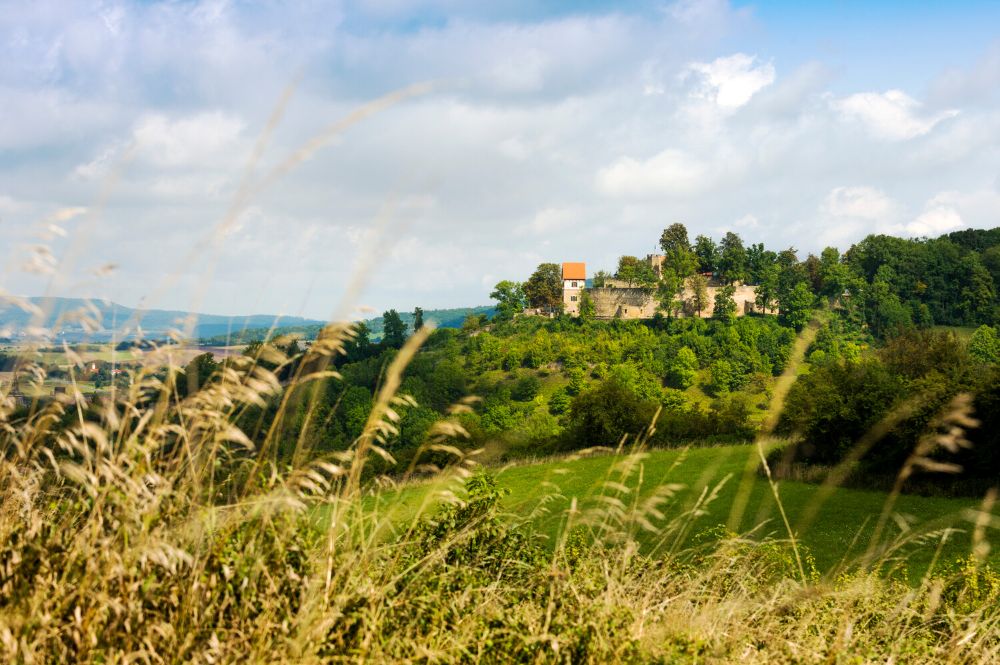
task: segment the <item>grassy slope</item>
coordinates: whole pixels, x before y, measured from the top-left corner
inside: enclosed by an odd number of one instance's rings
[[[650,496],[654,490],[668,482],[683,485],[664,512],[667,520],[688,508],[706,486],[711,488],[728,477],[715,499],[687,534],[690,540],[706,530],[728,522],[744,469],[758,459],[754,447],[744,445],[682,450],[650,451],[642,463],[642,481],[637,494],[640,499]],[[821,573],[834,569],[841,560],[852,560],[864,553],[867,540],[887,498],[884,493],[838,488],[820,508],[812,525],[802,530],[799,526],[802,515],[815,502],[819,486],[785,481],[778,488],[788,518],[801,541],[811,552]],[[501,484],[511,490],[506,506],[516,513],[531,514],[548,495],[546,511],[536,518],[541,531],[551,537],[559,532],[572,498],[576,498],[582,511],[597,504],[596,496],[607,479],[619,480],[619,474],[614,470],[621,457],[606,455],[578,459],[558,460],[505,468],[497,472]],[[978,506],[976,499],[954,499],[902,496],[893,511],[911,522],[913,534],[951,525],[963,530],[942,546],[941,558],[949,561],[969,554],[971,526],[961,511]],[[766,480],[753,475],[749,497],[739,531],[744,533],[759,526],[757,533],[781,537],[787,536]],[[427,500],[430,485],[413,485],[402,490],[397,500],[387,502],[405,519]],[[909,544],[905,550],[910,575],[920,575],[934,557],[938,539],[928,544]],[[890,520],[886,533],[894,537],[901,532],[896,519]],[[658,548],[654,534],[643,536],[651,550]],[[636,474],[624,484],[633,489],[637,487]]]

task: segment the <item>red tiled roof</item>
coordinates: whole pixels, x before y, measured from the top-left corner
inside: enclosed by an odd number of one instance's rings
[[[585,263],[566,262],[562,264],[562,276],[564,280],[586,280],[586,272]]]

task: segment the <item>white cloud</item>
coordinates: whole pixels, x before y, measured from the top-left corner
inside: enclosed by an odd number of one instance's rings
[[[838,187],[830,191],[825,200],[824,205],[826,212],[835,217],[855,218],[874,222],[883,221],[888,222],[893,220],[898,214],[898,205],[881,191],[872,187],[864,186]]]
[[[774,66],[770,63],[757,64],[757,58],[743,53],[738,53],[725,57],[721,57],[709,63],[692,63],[688,68],[688,72],[700,76],[701,86],[697,94],[713,101],[720,107],[727,109],[733,109],[743,106],[759,91],[773,83],[776,75]]]
[[[958,211],[953,208],[941,205],[936,205],[925,210],[915,219],[906,225],[903,229],[908,235],[934,237],[963,227],[963,221]]]
[[[652,196],[682,196],[694,194],[704,189],[708,183],[708,169],[703,163],[679,150],[667,149],[646,160],[639,160],[629,157],[622,157],[598,172],[597,183],[599,190],[608,195],[645,197]]]
[[[138,121],[133,131],[133,138],[140,153],[157,166],[175,168],[199,165],[222,158],[229,162],[234,157],[232,151],[246,125],[239,117],[219,111],[210,111],[174,119],[158,114],[146,115]],[[246,158],[241,154],[237,158]]]
[[[516,230],[517,234],[545,235],[557,231],[564,230],[572,226],[574,222],[581,221],[581,211],[574,207],[546,207],[536,212],[532,220],[526,224],[519,226]]]
[[[920,115],[922,104],[900,90],[893,89],[883,93],[870,92],[853,94],[845,98],[833,101],[832,105],[844,119],[859,121],[876,137],[892,141],[911,139],[928,133],[939,123],[958,114],[958,110],[946,110],[930,115]]]

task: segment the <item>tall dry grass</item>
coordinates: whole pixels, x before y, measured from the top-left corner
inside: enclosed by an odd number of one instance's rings
[[[314,410],[322,382],[339,380],[330,362],[354,333],[349,325],[331,325],[302,358],[289,358],[275,345],[265,345],[259,358],[235,357],[202,389],[182,397],[170,348],[149,351],[127,387],[93,408],[78,390],[23,411],[6,392],[0,406],[0,656],[10,663],[504,662],[991,663],[1000,651],[999,579],[983,563],[990,504],[976,514],[977,548],[963,567],[931,570],[916,587],[879,575],[877,561],[892,552],[891,542],[833,579],[816,573],[787,519],[788,539],[766,541],[730,532],[717,532],[689,545],[695,522],[717,500],[717,487],[686,497],[692,489],[668,484],[641,498],[632,481],[643,474],[643,438],[620,450],[595,508],[569,507],[554,542],[542,543],[529,520],[502,513],[503,489],[463,451],[463,431],[455,416],[436,424],[423,452],[452,456],[446,469],[419,469],[450,481],[405,521],[394,508],[399,496],[364,472],[374,456],[391,461],[386,445],[411,399],[398,393],[402,372],[427,333],[414,334],[388,369],[363,432],[348,450],[321,458],[301,438],[291,467],[276,464],[273,452],[294,395]],[[278,404],[272,428],[252,439],[235,424],[246,409]],[[746,510],[746,485],[764,456],[749,458],[731,523]],[[18,372],[42,381],[45,369],[28,354]],[[298,369],[283,386],[278,372],[293,363]],[[656,557],[645,556],[639,542],[653,540]],[[456,404],[452,416],[470,407]]]

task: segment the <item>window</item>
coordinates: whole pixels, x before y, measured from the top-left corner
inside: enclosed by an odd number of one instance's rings
[[[572,302],[576,302],[578,299],[578,297],[576,296],[571,296],[571,300]]]
[[[572,281],[571,283],[571,287],[576,288],[578,285],[577,281]]]

